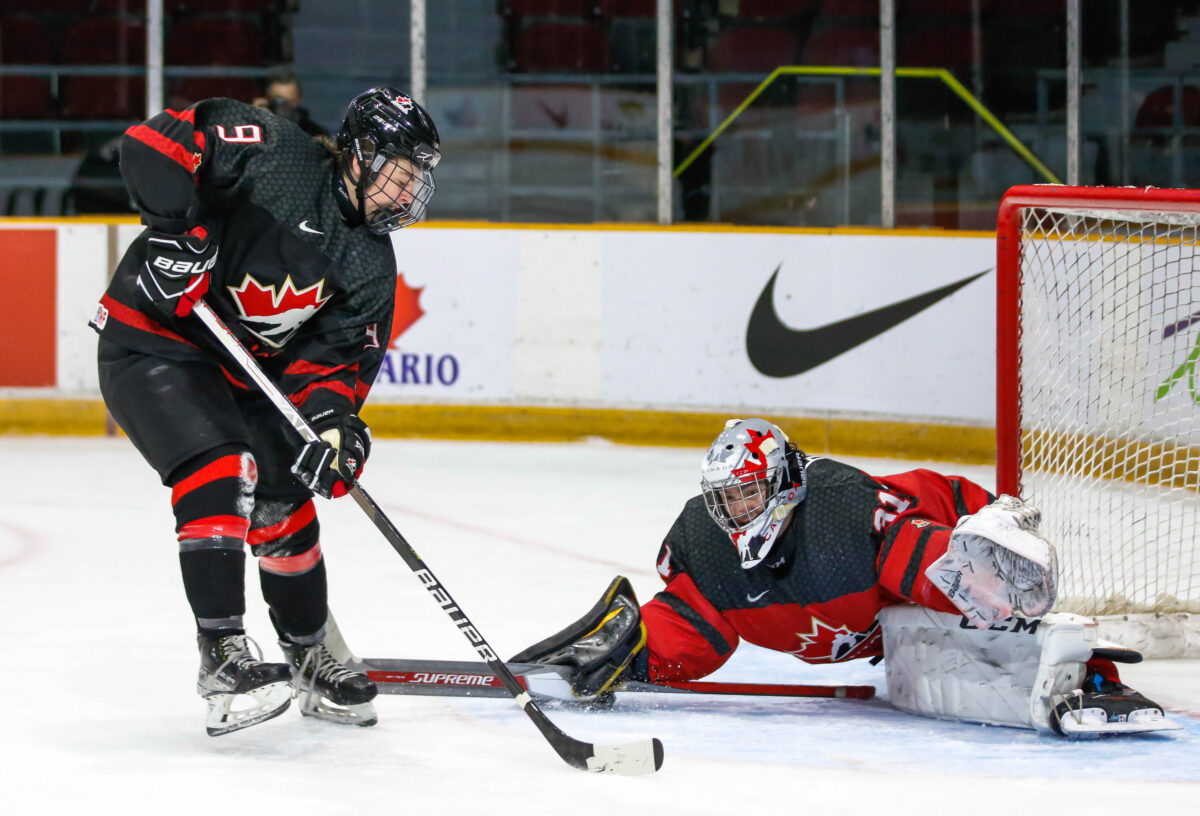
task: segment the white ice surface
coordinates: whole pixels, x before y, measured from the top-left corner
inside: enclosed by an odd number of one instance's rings
[[[179,577],[168,492],[124,439],[0,438],[0,813],[7,814],[463,814],[923,814],[944,810],[960,813],[1200,814],[1200,661],[1162,661],[1125,668],[1125,679],[1171,709],[1186,729],[1175,734],[1073,743],[1028,731],[933,721],[895,712],[886,704],[882,670],[862,663],[810,668],[788,657],[744,646],[716,677],[743,680],[879,684],[880,698],[870,701],[623,695],[614,711],[591,714],[554,707],[548,713],[567,734],[598,743],[657,735],[665,743],[665,767],[652,777],[625,778],[576,772],[557,758],[519,708],[509,700],[380,696],[378,726],[361,730],[305,719],[296,712],[224,738],[203,733],[203,704],[196,695],[193,626]],[[380,440],[363,483],[499,653],[506,657],[582,615],[616,573],[628,575],[644,600],[661,586],[653,567],[658,543],[695,485],[700,451],[607,445],[506,445]],[[333,608],[352,648],[363,657],[473,659],[473,651],[351,499],[319,503]],[[248,627],[270,656],[278,655],[252,569],[248,576]],[[917,463],[849,460],[878,475],[908,469]],[[922,463],[972,477],[991,487],[991,469]]]

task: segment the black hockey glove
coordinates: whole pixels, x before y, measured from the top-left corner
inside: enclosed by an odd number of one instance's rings
[[[593,699],[619,689],[626,680],[648,680],[648,656],[645,650],[647,633],[634,592],[628,579],[618,575],[602,597],[585,616],[556,634],[515,655],[510,662],[533,662],[567,667],[566,679],[577,697]]]
[[[340,415],[327,410],[309,419],[309,423],[320,439],[304,446],[292,467],[293,474],[307,487],[317,494],[326,498],[334,498],[346,495],[362,472],[371,447],[371,435],[367,426],[354,414]]]
[[[216,263],[218,252],[216,242],[209,239],[207,231],[202,227],[196,227],[184,234],[171,234],[151,231],[148,236],[146,269],[148,274],[138,280],[147,294],[154,302],[168,303],[175,301],[174,313],[181,317],[187,316],[207,291],[209,284],[209,272]]]

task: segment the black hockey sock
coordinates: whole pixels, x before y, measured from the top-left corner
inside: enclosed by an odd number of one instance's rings
[[[300,573],[275,573],[260,568],[259,573],[263,596],[271,611],[271,619],[281,637],[286,636],[298,643],[313,639],[324,627],[328,613],[326,569],[322,557],[309,569]]]
[[[244,633],[242,620],[245,613],[244,584],[245,551],[222,548],[198,548],[179,552],[179,556],[185,591],[200,632],[216,636]]]

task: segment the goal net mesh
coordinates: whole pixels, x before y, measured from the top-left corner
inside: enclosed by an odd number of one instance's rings
[[[1047,207],[1025,207],[1020,218],[1018,333],[1020,495],[1043,511],[1042,534],[1058,548],[1061,572],[1057,609],[1091,616],[1200,612],[1200,559],[1196,542],[1200,526],[1200,397],[1200,258],[1197,253],[1199,214]]]

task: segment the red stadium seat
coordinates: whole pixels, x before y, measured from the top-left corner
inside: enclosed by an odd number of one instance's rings
[[[55,110],[48,80],[40,77],[26,76],[2,76],[0,80],[0,119],[44,119],[53,117]]]
[[[770,19],[789,18],[805,16],[817,11],[821,5],[821,0],[740,0],[737,12],[738,18]]]
[[[543,22],[528,26],[519,33],[514,43],[512,52],[513,70],[527,72],[571,72],[598,73],[607,70],[607,39],[601,30],[591,25],[576,23]]]
[[[520,17],[535,16],[561,16],[582,18],[599,12],[599,0],[510,0],[504,4],[504,14]]]
[[[226,13],[263,14],[275,10],[278,4],[278,0],[164,0],[164,13],[171,15],[194,13]],[[106,0],[110,2],[122,2],[122,0]]]
[[[111,16],[86,19],[72,25],[63,35],[61,61],[65,64],[94,65],[139,65],[145,63],[145,27],[140,21]],[[67,75],[61,81],[61,98],[63,113],[67,118],[84,119],[113,119],[140,120],[145,114],[145,81],[143,77],[123,76]]]
[[[248,102],[261,94],[261,84],[254,79],[243,77],[192,77],[171,82],[168,87],[168,107],[177,108],[186,107],[200,100],[216,97],[226,97]]]
[[[657,9],[656,0],[600,0],[601,15],[607,18],[619,17],[632,18],[647,18],[656,16]],[[674,3],[678,6],[678,0]]]
[[[708,70],[723,72],[748,72],[769,73],[781,65],[793,65],[797,63],[797,50],[795,37],[788,31],[780,28],[757,26],[744,26],[728,29],[719,35],[708,50]]]
[[[872,27],[850,27],[848,28],[831,28],[815,32],[804,45],[802,55],[802,63],[806,65],[820,65],[870,67],[879,67],[879,31]]]
[[[1040,17],[1059,16],[1065,19],[1066,5],[1066,0],[999,0],[992,5],[992,12],[997,16],[1030,17]]]
[[[1135,126],[1139,128],[1173,128],[1175,120],[1175,95],[1173,86],[1166,85],[1149,94],[1138,109],[1135,119]],[[1191,128],[1200,125],[1200,90],[1194,86],[1186,85],[1181,88],[1180,101],[1180,121],[1182,126]]]
[[[169,65],[218,66],[262,66],[264,59],[265,42],[262,31],[256,23],[242,19],[202,18],[180,23],[169,28],[166,36],[165,61]]]
[[[910,20],[917,17],[932,18],[945,18],[949,17],[970,18],[972,11],[972,3],[961,0],[901,0],[897,5],[896,13],[899,20]],[[992,10],[996,0],[975,0],[978,4],[980,13],[985,14]],[[1010,0],[1000,0],[1001,6]]]
[[[61,62],[65,64],[98,65],[135,65],[144,64],[146,39],[145,28],[142,22],[113,16],[85,19],[69,27],[63,35]]]
[[[117,119],[135,121],[145,117],[145,83],[143,78],[126,76],[89,76],[73,76],[64,78],[62,88],[62,106],[64,116],[75,119]]]
[[[42,14],[51,13],[85,13],[90,11],[92,7],[92,0],[0,0],[0,14],[9,12]],[[134,2],[137,0],[127,0],[127,2]]]
[[[106,14],[118,14],[134,16],[146,14],[146,3],[142,0],[93,0],[82,4],[86,7],[82,11]],[[64,0],[55,0],[60,3]]]
[[[906,67],[939,67],[961,72],[972,68],[972,29],[968,26],[926,27],[906,34],[897,45],[897,64]]]
[[[821,17],[837,18],[841,17],[878,18],[879,12],[879,0],[822,0]]]
[[[47,64],[51,62],[52,52],[50,36],[44,27],[34,19],[24,16],[13,15],[0,17],[0,61],[4,64]]]

